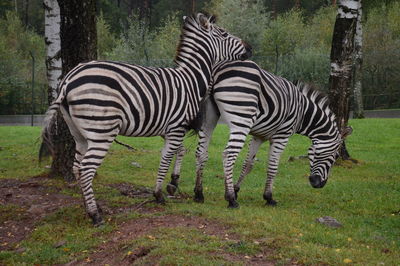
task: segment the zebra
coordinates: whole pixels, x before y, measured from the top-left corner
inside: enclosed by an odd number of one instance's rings
[[[104,223],[96,203],[92,186],[92,181],[97,169],[100,165],[117,135],[133,136],[163,136],[164,146],[161,155],[154,195],[158,203],[165,203],[162,191],[162,183],[167,172],[173,155],[180,151],[185,133],[192,127],[198,112],[201,99],[207,94],[213,68],[219,62],[226,60],[244,60],[251,56],[251,46],[215,24],[215,17],[200,13],[193,16],[185,17],[175,60],[176,68],[156,68],[109,61],[96,61],[80,64],[68,73],[60,84],[59,96],[49,108],[45,120],[45,124],[42,134],[42,146],[48,146],[51,152],[53,147],[50,130],[54,123],[54,114],[60,109],[63,116],[76,143],[76,150],[73,171],[75,177],[79,182],[83,196],[87,213],[95,226]]]
[[[307,136],[311,139],[312,144],[308,151],[311,173],[309,177],[310,184],[315,188],[322,188],[327,182],[330,170],[338,156],[339,149],[345,137],[351,134],[352,129],[348,127],[340,133],[335,120],[335,116],[329,107],[328,97],[304,83],[294,83],[261,69],[257,64],[251,61],[233,61],[222,63],[214,69],[212,95],[207,104],[206,118],[199,133],[199,143],[196,153],[196,168],[195,201],[204,202],[204,197],[202,191],[202,174],[204,165],[208,158],[207,149],[214,129],[219,119],[223,120],[228,126],[230,130],[229,141],[223,153],[223,163],[225,179],[225,198],[229,203],[228,207],[233,208],[240,206],[236,200],[242,181],[252,168],[255,156],[261,144],[268,140],[270,145],[266,185],[263,196],[267,205],[273,206],[277,204],[272,195],[273,183],[277,173],[280,156],[287,144],[289,137],[296,133]],[[243,147],[248,133],[253,136],[249,146],[248,154],[243,166],[238,182],[234,186],[232,178],[234,165],[238,155]],[[178,181],[172,179],[171,184],[176,185]]]

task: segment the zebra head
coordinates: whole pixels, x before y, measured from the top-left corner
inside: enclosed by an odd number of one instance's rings
[[[346,127],[341,134],[340,134],[335,125],[335,127],[337,134],[334,134],[334,139],[313,139],[312,141],[313,143],[308,152],[310,164],[311,174],[309,177],[310,184],[315,188],[322,188],[326,183],[328,179],[331,167],[335,162],[339,156],[339,151],[342,145],[345,138],[352,133],[352,127]]]
[[[215,24],[216,19],[215,16],[207,16],[199,12],[196,16],[188,17],[184,17],[184,24],[181,38],[181,42],[178,51],[177,59],[179,59],[179,53],[182,52],[190,53],[189,51],[191,50],[211,61],[210,63],[213,64],[226,60],[232,61],[235,60],[247,60],[252,54],[252,50],[251,46],[236,36],[232,35],[222,28]]]

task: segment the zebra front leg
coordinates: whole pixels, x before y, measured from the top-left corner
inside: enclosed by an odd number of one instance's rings
[[[178,187],[180,175],[181,167],[183,158],[186,152],[186,150],[182,144],[178,149],[176,154],[176,158],[175,162],[171,176],[171,180],[169,184],[167,186],[167,192],[172,196],[174,195]]]
[[[260,146],[263,142],[263,139],[257,137],[253,137],[250,143],[249,147],[249,151],[246,159],[244,164],[243,165],[241,173],[239,178],[237,182],[234,186],[235,194],[236,200],[238,196],[238,192],[240,191],[240,186],[245,177],[250,173],[253,167],[256,154]]]
[[[174,155],[176,154],[178,149],[182,146],[183,139],[185,132],[184,130],[172,133],[171,133],[165,137],[164,143],[164,147],[162,151],[161,157],[156,184],[154,195],[157,203],[165,204],[165,200],[162,191],[162,184],[166,174],[168,170]]]
[[[282,153],[285,148],[288,141],[288,139],[281,139],[277,140],[275,139],[271,139],[270,142],[269,158],[268,163],[267,178],[263,197],[266,201],[266,205],[275,206],[277,205],[277,202],[273,199],[272,194],[274,180],[277,173],[280,157]]]

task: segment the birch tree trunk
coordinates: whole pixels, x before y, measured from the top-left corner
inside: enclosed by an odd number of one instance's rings
[[[355,39],[355,49],[354,68],[353,66],[354,72],[353,95],[354,99],[353,118],[364,118],[364,112],[362,94],[362,43],[363,39],[362,22],[362,0],[359,0],[359,4],[357,20]]]
[[[70,70],[80,63],[97,59],[97,43],[96,20],[96,0],[58,0],[61,18],[60,29],[61,48],[62,70],[62,76],[66,75]],[[75,147],[75,143],[64,120],[60,112],[57,115],[57,119],[54,137],[55,141],[54,149],[55,148],[52,166],[52,174],[61,175],[68,181],[74,180],[75,178],[72,172],[72,167],[74,159]]]
[[[349,115],[349,100],[352,84],[352,70],[354,54],[354,38],[356,29],[358,10],[360,6],[359,0],[342,0],[338,2],[338,10],[333,34],[331,54],[330,58],[331,62],[331,70],[329,80],[329,94],[331,109],[336,115],[336,119],[340,132],[343,132],[348,123]],[[347,150],[344,143],[341,150],[341,157],[346,160],[351,158]]]
[[[62,72],[61,57],[60,52],[61,52],[60,29],[60,10],[58,4],[56,0],[44,0],[43,3],[45,14],[45,33],[46,55],[46,63],[48,86],[48,101],[50,105],[57,96],[57,86],[60,81]]]

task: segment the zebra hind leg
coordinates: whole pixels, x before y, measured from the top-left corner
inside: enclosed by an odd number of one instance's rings
[[[250,143],[248,152],[247,157],[244,164],[243,165],[241,173],[239,178],[237,182],[234,186],[235,194],[236,199],[237,199],[241,184],[244,179],[251,171],[253,167],[256,154],[260,146],[263,142],[263,139],[255,137],[253,137]]]
[[[264,192],[263,197],[266,201],[266,205],[272,206],[276,206],[278,202],[274,200],[272,194],[274,180],[276,176],[278,168],[280,157],[282,153],[285,148],[288,141],[288,139],[280,139],[276,140],[272,139],[271,138],[270,143],[269,158],[266,184]]]
[[[104,140],[104,142],[89,142],[87,152],[83,156],[79,169],[79,181],[83,197],[85,204],[86,210],[94,225],[98,226],[104,223],[102,216],[102,211],[100,207],[97,203],[95,199],[92,183],[94,177],[98,167],[100,166],[113,140],[109,141]]]
[[[242,130],[236,131],[231,129],[231,131],[228,143],[223,153],[223,164],[225,179],[225,198],[229,203],[227,208],[236,208],[240,205],[237,203],[233,183],[233,171],[235,163],[239,153],[242,149],[244,145],[249,129]]]
[[[170,196],[173,196],[178,188],[179,183],[180,173],[183,157],[185,155],[186,151],[183,145],[181,145],[178,149],[176,154],[176,158],[173,170],[173,172],[171,175],[171,180],[169,184],[167,186],[167,191]]]

